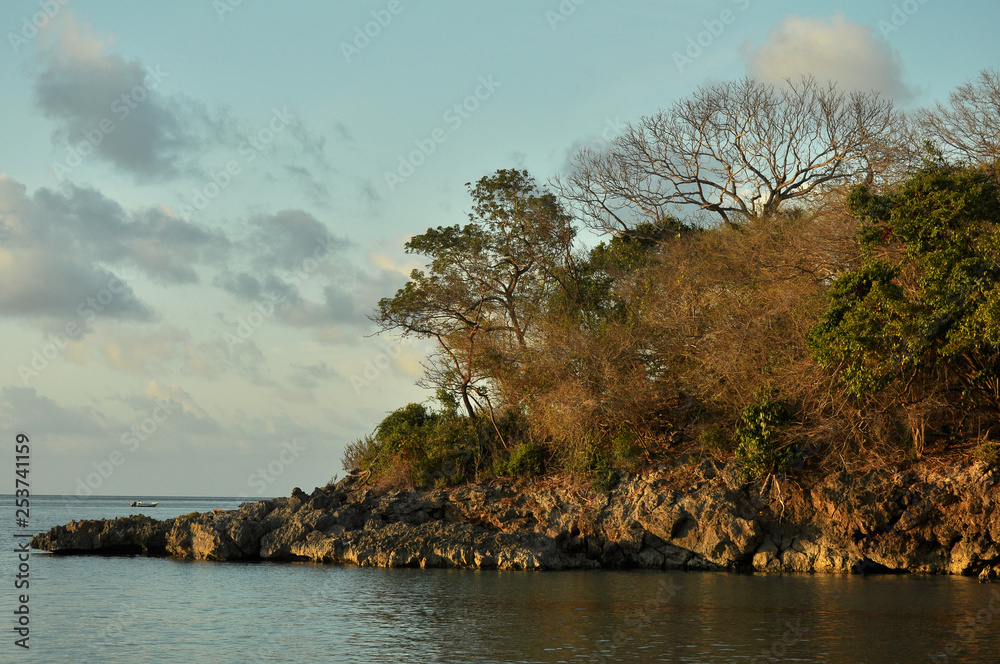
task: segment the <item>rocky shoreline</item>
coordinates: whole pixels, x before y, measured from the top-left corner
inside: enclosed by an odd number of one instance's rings
[[[548,479],[517,483],[499,480],[445,490],[379,491],[368,485],[365,474],[356,474],[307,494],[296,488],[291,497],[248,503],[231,512],[194,514],[161,521],[141,518],[73,522],[34,537],[30,546],[59,554],[149,555],[201,560],[297,560],[385,567],[444,567],[515,570],[627,568],[781,572],[962,574],[995,581],[1000,571],[1000,471],[981,464],[966,468],[869,471],[861,474],[836,473],[803,486],[789,479],[770,479],[762,485],[745,486],[735,464],[722,465],[711,460],[681,473],[651,472],[625,477],[608,493],[591,493],[566,480]]]

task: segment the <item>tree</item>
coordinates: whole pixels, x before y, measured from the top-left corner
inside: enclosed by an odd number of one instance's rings
[[[436,340],[439,352],[427,367],[426,381],[433,386],[455,391],[471,419],[484,404],[493,413],[487,384],[496,377],[495,367],[517,365],[519,355],[535,340],[537,315],[555,281],[556,267],[569,260],[574,234],[571,220],[551,193],[541,191],[526,171],[498,170],[494,175],[481,178],[474,186],[467,184],[474,203],[468,224],[433,228],[407,241],[406,251],[428,257],[427,271],[413,270],[408,283],[391,298],[383,298],[371,318],[383,332],[394,330]]]
[[[676,102],[670,109],[638,120],[602,152],[586,149],[574,156],[572,175],[556,182],[560,192],[593,227],[612,234],[627,234],[642,222],[659,222],[679,206],[693,206],[718,216],[727,226],[738,227],[745,218],[767,217],[791,200],[812,200],[825,187],[878,179],[898,158],[903,117],[875,93],[841,93],[833,83],[823,86],[810,77],[780,88],[748,79],[700,88],[689,98]]]
[[[858,238],[863,252],[862,265],[839,276],[830,289],[831,304],[807,337],[819,364],[835,371],[850,393],[859,398],[869,398],[891,387],[907,412],[916,450],[921,448],[929,396],[950,392],[983,400],[995,414],[1000,406],[1000,190],[986,171],[931,162],[894,192],[876,195],[864,186],[853,191],[849,206],[863,223]]]
[[[970,165],[993,164],[1000,159],[1000,74],[995,70],[983,70],[976,81],[964,84],[950,95],[949,105],[937,103],[933,109],[924,109],[917,114],[917,122],[929,140],[936,143],[949,157],[960,160]]]

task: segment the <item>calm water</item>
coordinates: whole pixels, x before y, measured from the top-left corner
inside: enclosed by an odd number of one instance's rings
[[[201,563],[142,558],[56,557],[40,552],[31,555],[30,583],[31,651],[26,653],[13,645],[14,555],[6,544],[0,553],[1,661],[124,663],[165,662],[678,662],[698,663],[821,662],[861,664],[1000,661],[1000,587],[952,577],[745,576],[709,573],[591,572],[535,573],[370,569],[286,563]],[[32,497],[31,531],[72,520],[134,514],[125,498],[64,499]],[[239,499],[142,497],[162,504],[146,513],[163,517],[238,505]],[[12,498],[3,495],[0,500],[1,536],[12,542]]]

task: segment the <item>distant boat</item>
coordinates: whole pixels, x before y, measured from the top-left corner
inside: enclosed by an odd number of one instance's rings
[[[158,505],[158,502],[149,502],[145,503],[141,501],[134,501],[129,505],[132,507],[154,507]]]

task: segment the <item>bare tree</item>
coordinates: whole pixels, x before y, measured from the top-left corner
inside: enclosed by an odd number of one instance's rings
[[[921,110],[917,115],[917,122],[925,137],[935,143],[949,156],[957,158],[972,165],[991,164],[1000,159],[1000,73],[995,70],[983,70],[975,81],[963,85],[950,95],[948,106],[938,102],[934,108]]]
[[[560,193],[592,227],[615,235],[631,233],[639,223],[659,223],[680,206],[693,206],[719,216],[728,226],[739,227],[745,219],[768,216],[789,200],[814,198],[824,187],[879,178],[898,157],[896,143],[903,143],[905,118],[876,93],[841,93],[833,83],[822,85],[811,77],[780,87],[745,79],[698,89],[695,94],[633,124],[603,152],[585,149],[573,158],[574,170],[566,179],[555,180]]]

